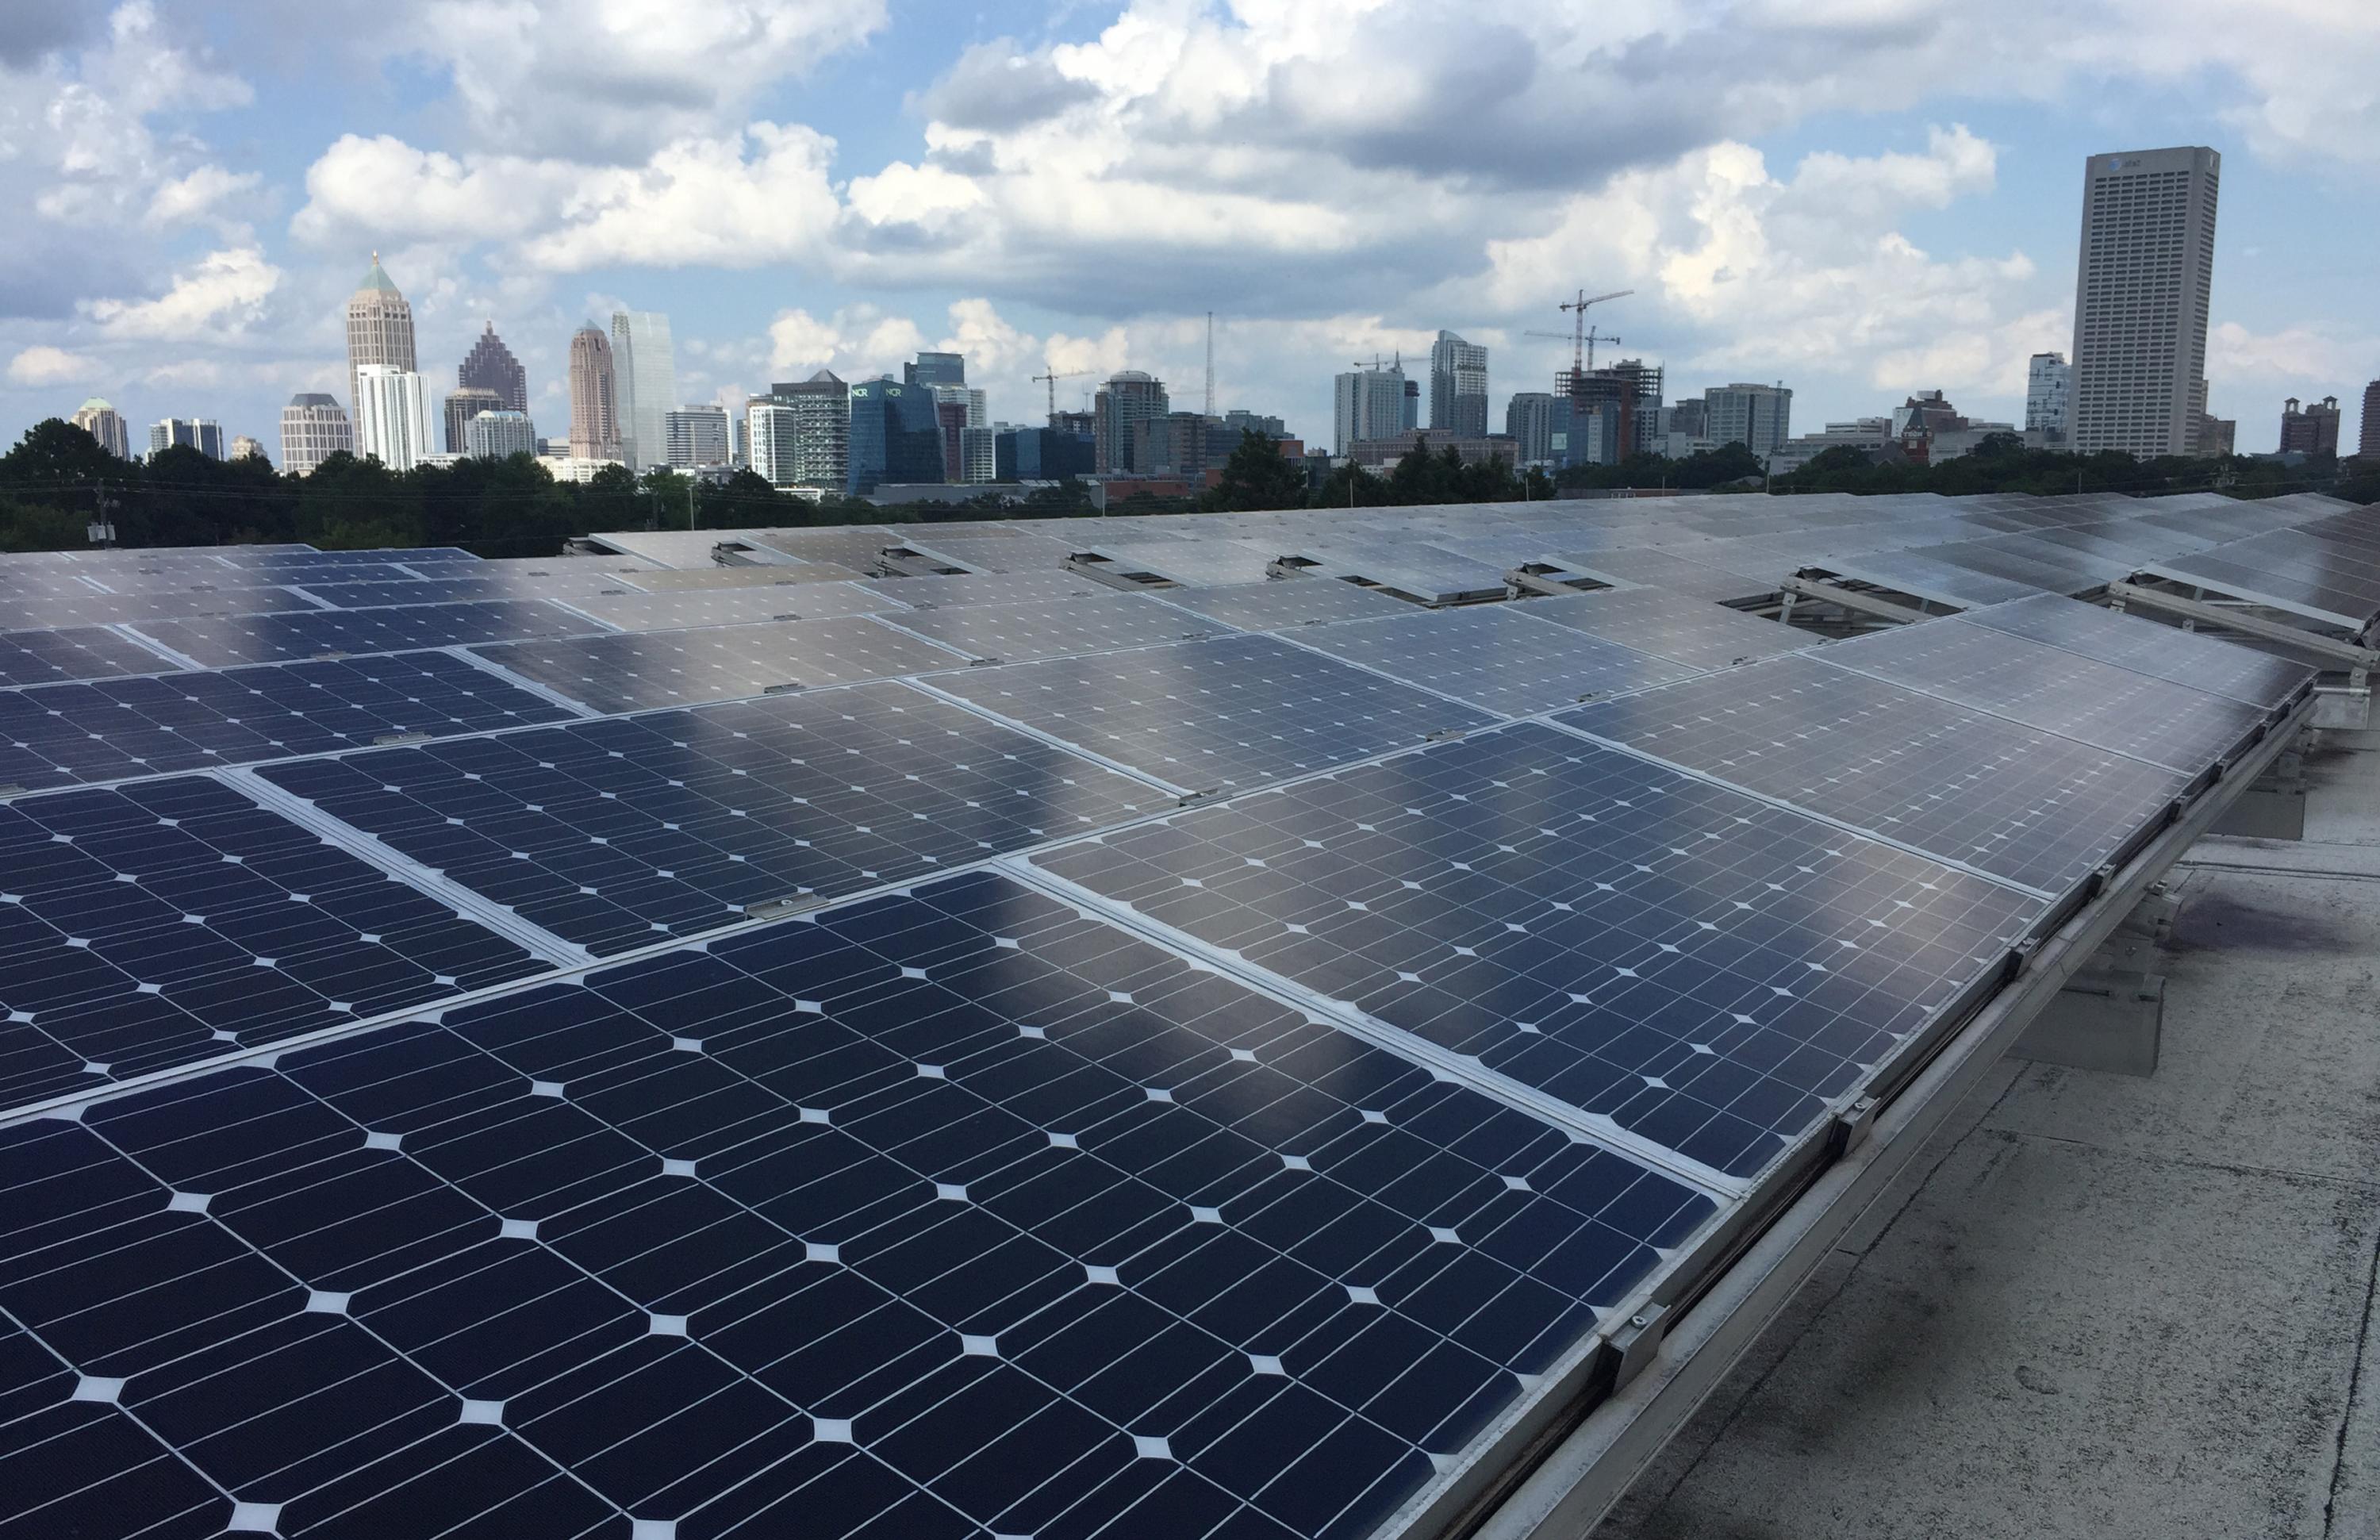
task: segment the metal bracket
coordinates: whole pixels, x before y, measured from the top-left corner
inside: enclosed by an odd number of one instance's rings
[[[1797,596],[1894,622],[1912,623],[1930,618],[1925,612],[1895,603],[1874,595],[1856,592],[1835,585],[1792,576],[1782,580],[1779,590],[1790,599]]]
[[[2242,610],[2226,607],[2129,582],[2110,582],[2106,592],[2119,605],[2136,605],[2159,610],[2199,625],[2209,625],[2278,643],[2344,669],[2362,672],[2380,667],[2380,650],[2327,637]]]
[[[1618,1357],[1612,1390],[1617,1392],[1647,1368],[1658,1352],[1666,1336],[1668,1306],[1649,1303],[1608,1338]]]

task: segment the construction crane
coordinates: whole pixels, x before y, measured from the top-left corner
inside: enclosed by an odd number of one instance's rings
[[[1579,365],[1578,349],[1583,343],[1585,369],[1593,370],[1594,351],[1598,343],[1617,345],[1622,342],[1622,338],[1615,334],[1602,333],[1596,328],[1588,328],[1581,334],[1575,336],[1571,333],[1554,333],[1534,330],[1524,332],[1525,336],[1553,340],[1574,340],[1574,370]]]
[[[1055,400],[1055,382],[1060,380],[1083,376],[1091,372],[1087,370],[1054,371],[1030,377],[1034,382],[1046,382],[1048,389],[1048,410],[1050,422],[1053,423],[1056,416]]]
[[[1575,300],[1562,302],[1559,308],[1567,312],[1574,312],[1573,339],[1573,372],[1591,367],[1591,354],[1586,351],[1589,333],[1586,322],[1586,311],[1591,306],[1632,295],[1635,291],[1613,291],[1588,297],[1581,288]],[[1604,337],[1598,340],[1609,342],[1620,341],[1615,337]]]

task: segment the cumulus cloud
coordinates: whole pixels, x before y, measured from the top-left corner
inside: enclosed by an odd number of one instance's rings
[[[96,359],[47,345],[37,345],[22,349],[12,358],[6,371],[12,384],[39,387],[88,381],[98,376],[101,367]]]
[[[154,224],[174,224],[206,217],[221,204],[258,189],[261,177],[256,173],[233,173],[219,164],[202,164],[185,176],[161,183],[152,198],[147,217]]]
[[[166,293],[148,300],[97,299],[87,303],[83,310],[109,338],[162,341],[197,341],[237,334],[261,317],[266,301],[281,280],[281,271],[266,260],[261,250],[253,247],[212,252],[194,266],[177,273]]]

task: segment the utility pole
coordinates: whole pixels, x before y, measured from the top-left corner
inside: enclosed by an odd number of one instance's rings
[[[110,513],[115,504],[108,496],[103,485],[95,485],[93,489],[95,501],[95,519],[87,531],[87,538],[101,544],[103,549],[113,549],[114,532]]]

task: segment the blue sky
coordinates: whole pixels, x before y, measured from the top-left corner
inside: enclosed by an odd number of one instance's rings
[[[559,377],[569,330],[621,303],[672,316],[684,395],[719,399],[825,366],[851,379],[893,368],[917,346],[960,345],[999,418],[1037,417],[1044,367],[1087,372],[1146,367],[1197,404],[1206,310],[1217,312],[1218,404],[1281,413],[1295,431],[1327,434],[1330,372],[1375,351],[1418,351],[1441,325],[1490,345],[1493,394],[1546,387],[1567,348],[1521,334],[1565,324],[1554,305],[1575,287],[1635,289],[1597,318],[1669,370],[1672,396],[1735,378],[1788,382],[1797,427],[1886,409],[1913,389],[1942,388],[1974,416],[2020,417],[2024,357],[2068,346],[2081,162],[2094,151],[2207,142],[2226,153],[2209,364],[2214,410],[2238,418],[2242,449],[2270,448],[2283,396],[2341,395],[2351,431],[2380,355],[2372,253],[2380,226],[2380,8],[2354,0],[2018,0],[1982,17],[1913,0],[1257,0],[961,6],[886,0],[183,0],[98,6],[56,2],[0,15],[0,196],[17,214],[0,239],[0,433],[105,394],[139,425],[171,411],[274,442],[278,407],[295,390],[343,388],[340,307],[377,248],[418,311],[423,370],[443,381],[487,319],[526,360],[541,429],[565,431]],[[2288,47],[2247,42],[2286,7]]]

